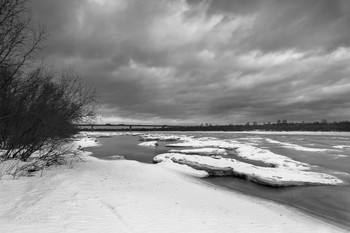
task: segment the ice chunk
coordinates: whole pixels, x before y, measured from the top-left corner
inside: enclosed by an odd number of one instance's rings
[[[94,147],[102,145],[95,139],[97,138],[82,137],[84,138],[79,138],[73,141],[73,143],[72,143],[74,148],[77,147],[75,148],[81,149],[90,147]]]
[[[200,138],[198,139],[188,139],[187,141],[180,143],[166,145],[169,147],[194,147],[196,148],[203,147],[227,149],[233,149],[237,152],[237,156],[247,159],[262,162],[270,166],[277,167],[285,167],[294,168],[302,170],[309,169],[310,165],[300,162],[294,160],[282,155],[276,154],[268,150],[259,148],[248,143],[241,143],[237,141],[233,140],[204,140]]]
[[[154,140],[161,141],[176,141],[180,139],[180,137],[174,135],[170,135],[154,134],[142,134],[144,135],[140,135],[139,138],[140,141],[156,141]]]
[[[223,158],[195,155],[188,155],[177,153],[166,153],[155,156],[154,161],[156,163],[170,160],[176,163],[187,165],[195,169],[202,170],[213,176],[235,176],[244,178],[260,184],[277,187],[303,185],[346,185],[343,181],[334,176],[327,174],[308,171],[297,170],[284,167],[278,167],[274,168],[268,167],[261,167],[229,158]]]
[[[237,155],[237,156],[251,160],[258,161],[260,161],[268,165],[270,165],[276,167],[284,167],[296,169],[301,170],[306,170],[310,169],[311,165],[302,162],[296,161],[287,157],[282,155],[276,154],[266,149],[263,149],[249,145],[243,145],[243,144],[238,148],[236,149]]]
[[[114,160],[123,160],[126,158],[124,156],[120,155],[112,155],[110,156],[107,157]]]
[[[146,141],[148,142],[143,142],[137,145],[142,146],[153,147],[157,147],[158,146],[158,142],[156,141]]]
[[[227,151],[225,149],[215,148],[197,148],[195,149],[187,149],[181,150],[173,149],[168,152],[173,153],[191,154],[210,155],[227,155]]]
[[[200,139],[188,139],[184,142],[173,144],[168,144],[167,147],[197,147],[195,148],[202,147],[206,147],[206,148],[210,147],[228,149],[232,149],[237,148],[242,144],[232,140],[231,141],[227,141],[215,139],[216,140],[211,139],[207,140],[202,139],[198,138]]]
[[[349,148],[350,150],[350,145],[335,145],[337,146],[333,146],[333,148],[341,149],[345,149]]]

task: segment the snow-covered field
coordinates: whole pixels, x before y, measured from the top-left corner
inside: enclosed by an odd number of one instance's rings
[[[82,151],[77,149],[85,161],[76,160],[73,165],[52,167],[33,177],[22,177],[14,180],[10,179],[0,180],[0,233],[53,232],[158,232],[164,233],[171,232],[309,232],[343,232],[338,228],[278,204],[210,186],[191,177],[205,175],[205,171],[199,171],[186,166],[167,161],[155,165],[123,160],[110,161],[100,160],[88,156],[89,152]],[[99,145],[93,138],[82,138],[75,143],[75,149]],[[183,151],[183,155],[194,153],[207,153],[208,150],[187,151]],[[219,154],[223,154],[224,150],[217,150],[209,149]]]

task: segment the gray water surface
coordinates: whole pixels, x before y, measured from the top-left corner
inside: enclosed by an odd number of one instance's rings
[[[99,138],[97,139],[103,146],[88,148],[88,151],[90,151],[94,154],[91,155],[100,159],[110,160],[114,159],[109,156],[117,155],[121,155],[125,157],[125,159],[134,160],[145,163],[152,163],[154,157],[159,154],[167,152],[170,148],[165,147],[167,143],[163,142],[158,142],[159,146],[155,147],[137,146],[141,142],[137,140],[140,139],[136,136],[132,136],[126,135],[128,136],[116,136],[104,138]]]

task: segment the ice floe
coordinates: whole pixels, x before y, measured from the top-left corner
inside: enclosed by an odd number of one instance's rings
[[[196,148],[194,149],[185,149],[181,150],[173,149],[168,152],[173,153],[191,154],[208,155],[227,155],[227,151],[225,149],[215,148]]]
[[[158,146],[158,142],[156,141],[147,141],[145,142],[140,143],[137,145],[141,146],[152,147],[157,147]]]
[[[79,134],[80,136],[91,137],[99,138],[100,137],[108,137],[117,136],[121,134],[120,132],[110,132],[94,131],[88,131],[86,132],[80,132]]]
[[[262,149],[254,146],[242,144],[236,149],[237,155],[238,156],[246,159],[263,162],[264,163],[273,167],[282,167],[295,169],[300,170],[305,170],[310,169],[311,165],[302,162],[296,161],[287,157],[282,155],[276,154],[266,149]]]
[[[237,148],[241,145],[243,145],[243,144],[236,141],[229,141],[214,139],[210,139],[196,138],[194,139],[190,138],[185,141],[180,143],[170,144],[167,145],[167,147],[194,147],[198,148],[203,147],[211,147],[227,149],[233,149]]]
[[[207,172],[203,170],[199,170],[192,168],[192,167],[185,164],[182,164],[176,163],[171,160],[165,160],[162,162],[156,164],[159,166],[161,166],[167,168],[185,175],[202,178],[207,177],[209,176],[208,172]]]
[[[342,180],[329,174],[311,171],[311,169],[317,167],[309,164],[294,160],[288,157],[274,153],[267,149],[260,148],[251,143],[242,143],[235,140],[227,140],[196,138],[190,138],[183,142],[174,144],[168,144],[167,147],[192,147],[196,149],[175,149],[171,150],[167,153],[159,155],[154,158],[154,162],[161,162],[169,160],[179,164],[185,164],[195,169],[204,170],[211,175],[218,176],[235,176],[242,177],[260,184],[275,186],[310,185],[341,185],[346,184]],[[246,160],[245,162],[230,158],[224,158],[218,154],[214,156],[207,156],[211,153],[199,153],[203,150],[213,150],[220,149],[235,151],[237,156]],[[249,163],[249,160],[262,162],[269,167],[257,166]]]
[[[157,163],[170,160],[175,163],[186,165],[198,170],[205,170],[209,175],[216,176],[234,176],[241,177],[254,182],[265,185],[278,187],[302,185],[344,185],[344,182],[336,177],[328,174],[300,170],[283,167],[277,167],[273,168],[256,166],[251,164],[228,158],[223,158],[219,156],[209,157],[211,156],[189,155],[177,153],[165,153],[156,156],[153,161]]]
[[[120,134],[122,135],[120,136],[138,136],[142,134],[143,133],[137,132],[124,132]]]
[[[76,138],[73,142],[73,148],[83,149],[84,148],[100,146],[101,144],[94,138],[83,137],[81,138]]]
[[[110,159],[115,160],[123,160],[126,158],[124,156],[120,155],[112,155],[107,157]]]
[[[309,152],[317,152],[328,151],[329,149],[316,148],[306,147],[294,144],[283,142],[267,138],[266,141],[270,143],[279,144],[286,148],[302,151]]]
[[[349,148],[350,150],[350,145],[335,145],[337,146],[333,146],[333,148],[342,149],[348,149]]]
[[[142,134],[139,132],[119,132],[101,131],[87,131],[85,132],[81,132],[80,135],[85,136],[89,136],[99,138],[107,137],[120,136],[138,136]]]
[[[139,135],[139,140],[142,141],[177,141],[181,139],[181,137],[179,136],[172,135],[154,134],[141,134],[143,135]]]
[[[332,155],[332,157],[330,158],[334,159],[338,159],[350,157],[348,155],[342,154],[335,154],[337,155]]]
[[[241,131],[236,133],[245,134],[264,135],[303,135],[322,136],[346,136],[350,136],[350,132],[346,132],[324,131]],[[228,132],[226,133],[230,133],[232,132]]]
[[[269,166],[276,167],[284,167],[295,168],[301,170],[309,169],[310,165],[300,162],[291,159],[285,156],[276,154],[268,150],[259,148],[252,145],[248,143],[241,143],[237,141],[233,140],[205,140],[198,138],[200,139],[190,139],[182,143],[170,144],[166,146],[171,147],[211,147],[231,150],[235,150],[238,156],[247,159],[262,162]]]

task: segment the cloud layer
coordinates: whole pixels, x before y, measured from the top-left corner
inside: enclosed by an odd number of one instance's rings
[[[102,119],[107,122],[119,122],[199,123],[208,122],[215,124],[228,123],[243,123],[249,121],[265,122],[286,119],[290,121],[341,120],[348,119],[350,112],[350,11],[350,2],[346,0],[300,0],[294,1],[262,0],[146,0],[32,0],[31,7],[37,19],[47,26],[50,36],[44,54],[46,60],[58,67],[72,66],[86,79],[96,84],[100,97]]]

